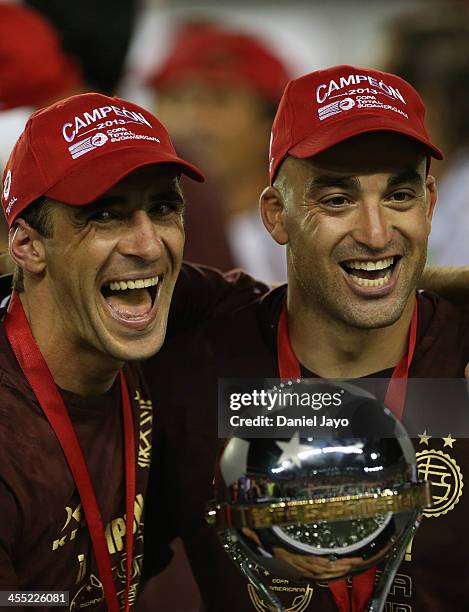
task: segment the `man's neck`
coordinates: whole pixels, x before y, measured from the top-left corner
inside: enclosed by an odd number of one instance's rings
[[[60,317],[51,316],[52,310],[40,306],[40,302],[21,292],[20,296],[23,307],[34,337],[44,358],[57,386],[64,390],[69,391],[81,396],[93,396],[102,394],[110,389],[116,378],[119,368],[122,364],[111,358],[107,358],[96,350],[85,348],[76,344],[61,324]],[[48,313],[46,318],[42,313]]]
[[[409,299],[400,318],[390,326],[374,329],[360,329],[349,326],[339,321],[324,321],[322,317],[301,303],[291,299],[289,294],[288,303],[288,319],[290,339],[294,353],[302,365],[315,374],[327,378],[359,378],[394,367],[407,352],[409,330],[416,298],[413,294]]]

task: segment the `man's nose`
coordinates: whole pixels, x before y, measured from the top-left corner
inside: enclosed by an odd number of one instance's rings
[[[128,220],[119,244],[119,250],[122,255],[132,255],[146,261],[156,261],[162,254],[164,247],[158,231],[158,227],[152,220],[146,211],[139,210],[134,212]]]
[[[376,250],[383,249],[390,243],[392,236],[392,224],[389,218],[389,212],[377,202],[366,202],[361,204],[357,212],[356,223],[353,234],[354,239],[369,248]]]

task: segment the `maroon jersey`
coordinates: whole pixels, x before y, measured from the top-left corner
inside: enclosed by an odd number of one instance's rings
[[[223,550],[213,529],[209,528],[204,519],[205,505],[213,496],[213,476],[216,459],[223,443],[217,436],[217,378],[249,378],[278,377],[276,346],[277,325],[286,290],[280,287],[255,304],[210,322],[191,334],[182,334],[166,344],[163,350],[145,365],[153,401],[160,407],[155,459],[152,468],[147,509],[144,575],[149,576],[160,570],[169,560],[168,541],[175,537],[182,538],[206,608],[208,612],[266,612],[267,608],[258,598],[253,588],[231,562]],[[421,526],[408,550],[396,576],[386,603],[385,612],[461,612],[468,609],[469,593],[469,555],[465,517],[469,516],[469,497],[463,486],[464,474],[469,474],[469,443],[451,431],[451,404],[434,408],[448,411],[448,434],[437,438],[428,426],[415,441],[419,474],[433,482],[436,506],[426,512]],[[417,344],[409,375],[418,378],[444,378],[463,377],[465,366],[469,359],[469,322],[465,313],[435,296],[420,294]],[[263,576],[289,611],[337,612],[337,608],[327,584],[297,584],[277,576]],[[417,409],[406,402],[403,420],[415,421],[412,411]],[[388,378],[393,371],[376,372],[376,377]],[[303,368],[302,376],[315,376]]]
[[[77,489],[59,443],[20,368],[0,322],[0,590],[69,590],[70,610],[105,610],[103,590]],[[61,392],[84,454],[102,516],[118,597],[122,606],[125,595],[126,564],[125,543],[126,522],[125,517],[124,448],[120,386],[118,378],[112,388],[102,396],[84,398],[69,392]],[[257,299],[267,288],[238,270],[224,275],[211,269],[184,264],[177,283],[169,321],[169,333],[175,333],[226,310],[230,311]],[[124,370],[134,413],[137,466],[135,507],[133,570],[131,584],[131,602],[135,600],[142,570],[144,498],[150,465],[152,442],[152,405],[142,379],[140,366],[128,365]],[[10,277],[1,277],[0,282],[0,299],[9,295],[11,281]],[[5,300],[0,308],[0,320],[5,316]]]
[[[59,443],[20,368],[8,342],[2,325],[0,329],[0,443],[1,453],[0,474],[0,590],[69,590],[70,610],[106,610],[102,588],[82,507],[75,484]],[[106,538],[118,596],[122,604],[125,594],[125,531],[124,449],[120,386],[118,379],[111,389],[103,395],[84,398],[65,391],[61,392],[82,448],[94,487],[106,532]],[[125,373],[133,408],[137,458],[134,555],[130,596],[135,599],[141,573],[143,546],[143,507],[151,456],[152,405],[138,369],[134,366],[127,366]]]

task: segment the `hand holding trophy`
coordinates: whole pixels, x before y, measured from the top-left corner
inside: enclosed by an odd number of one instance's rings
[[[336,414],[347,426],[336,431],[328,430],[325,437],[317,438],[317,429],[308,437],[295,433],[290,439],[253,439],[231,438],[220,455],[215,478],[215,500],[207,507],[207,521],[216,527],[225,549],[232,560],[249,579],[266,609],[281,611],[285,610],[276,596],[261,580],[256,570],[260,567],[277,576],[299,582],[312,580],[328,582],[360,574],[378,565],[382,571],[366,610],[370,612],[381,612],[394,577],[408,544],[418,526],[420,512],[431,504],[430,484],[417,480],[416,458],[412,443],[402,425],[385,406],[368,394],[351,392]]]

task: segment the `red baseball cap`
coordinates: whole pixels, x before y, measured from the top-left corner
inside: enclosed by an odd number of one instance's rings
[[[272,183],[279,168],[287,154],[299,158],[306,158],[316,155],[345,140],[363,133],[375,131],[388,131],[403,134],[423,144],[431,157],[443,160],[443,154],[430,140],[424,123],[425,109],[423,102],[416,90],[406,81],[395,75],[372,69],[345,65],[341,65],[311,73],[289,82],[284,92],[273,124],[269,160],[270,179]]]
[[[85,205],[95,200],[132,171],[146,165],[164,163],[176,164],[183,173],[200,182],[204,180],[202,173],[193,165],[178,157],[165,128],[153,115],[136,105],[118,98],[95,93],[88,93],[67,98],[33,114],[28,121],[11,154],[3,175],[2,203],[7,221],[10,226],[16,217],[39,196],[46,196],[69,205]]]
[[[277,104],[290,77],[284,64],[273,52],[253,37],[241,32],[225,30],[212,24],[202,23],[194,23],[182,28],[174,47],[164,63],[148,80],[148,84],[157,88],[163,88],[195,77],[210,84],[248,87],[262,98]]]
[[[41,106],[48,101],[62,97],[80,85],[81,78],[78,66],[62,49],[58,35],[51,25],[37,12],[23,6],[2,3],[0,5],[0,110],[23,106]]]

